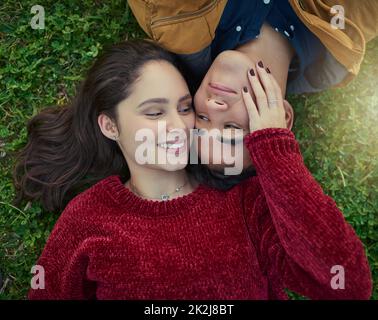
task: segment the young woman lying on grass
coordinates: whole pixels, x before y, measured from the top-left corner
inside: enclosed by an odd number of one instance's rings
[[[275,79],[262,68],[255,67],[256,76],[249,78],[255,95],[259,97],[255,105],[248,88],[241,92],[249,116],[250,132],[243,138],[257,173],[227,191],[217,190],[196,181],[186,169],[189,147],[189,131],[194,128],[195,117],[189,90],[171,55],[154,44],[146,41],[129,41],[112,47],[101,56],[92,67],[70,107],[45,109],[28,123],[29,141],[20,154],[15,173],[15,181],[19,199],[40,200],[47,210],[63,210],[37,263],[44,268],[44,288],[31,288],[29,299],[287,299],[286,288],[313,299],[369,299],[372,289],[371,276],[363,245],[332,199],[325,195],[304,164],[295,136],[286,126],[282,95]],[[136,133],[142,129],[149,129],[160,140],[148,146],[155,151],[176,156],[184,161],[177,164],[139,164],[136,158],[138,144]],[[162,140],[166,135],[179,129],[187,134],[176,140]],[[72,196],[84,185],[84,181],[92,185],[77,196]],[[345,279],[334,273],[335,269],[344,271]],[[164,130],[158,125],[159,120],[166,123]]]

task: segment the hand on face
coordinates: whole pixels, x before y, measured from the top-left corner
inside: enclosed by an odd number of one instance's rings
[[[250,92],[249,92],[247,87],[243,87],[242,91],[242,95],[249,117],[249,127],[251,132],[267,128],[287,128],[287,125],[285,115],[284,103],[281,90],[277,82],[269,70],[264,68],[263,64],[261,61],[256,64],[256,69],[250,69],[247,76],[255,97],[256,99],[256,103],[254,102]]]

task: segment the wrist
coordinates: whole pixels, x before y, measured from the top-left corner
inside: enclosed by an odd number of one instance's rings
[[[293,133],[289,129],[281,128],[267,128],[252,132],[244,137],[244,142],[250,154],[253,163],[258,171],[271,168],[282,165],[288,161],[285,160],[289,159],[292,160],[297,157],[301,157],[299,146]]]

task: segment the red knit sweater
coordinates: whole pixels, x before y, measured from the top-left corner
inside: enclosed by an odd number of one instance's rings
[[[362,243],[330,197],[326,196],[305,166],[293,133],[288,130],[271,128],[257,131],[246,136],[245,140],[257,172],[257,176],[244,181],[227,192],[215,190],[202,185],[190,194],[165,202],[141,199],[124,186],[119,176],[111,176],[101,181],[76,197],[67,205],[57,222],[38,262],[45,269],[45,289],[29,289],[29,299],[268,299],[288,299],[283,287],[313,299],[369,299],[372,289],[371,275]],[[330,271],[335,264],[344,267],[345,289],[332,289],[331,282],[335,274]]]

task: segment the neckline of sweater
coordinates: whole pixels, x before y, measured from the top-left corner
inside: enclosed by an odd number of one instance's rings
[[[130,189],[126,187],[121,179],[120,175],[113,175],[104,179],[102,184],[105,190],[121,209],[126,210],[131,214],[136,214],[137,216],[150,217],[158,217],[177,216],[202,202],[209,191],[210,188],[200,183],[191,193],[165,201],[161,201],[142,198],[133,193]]]

